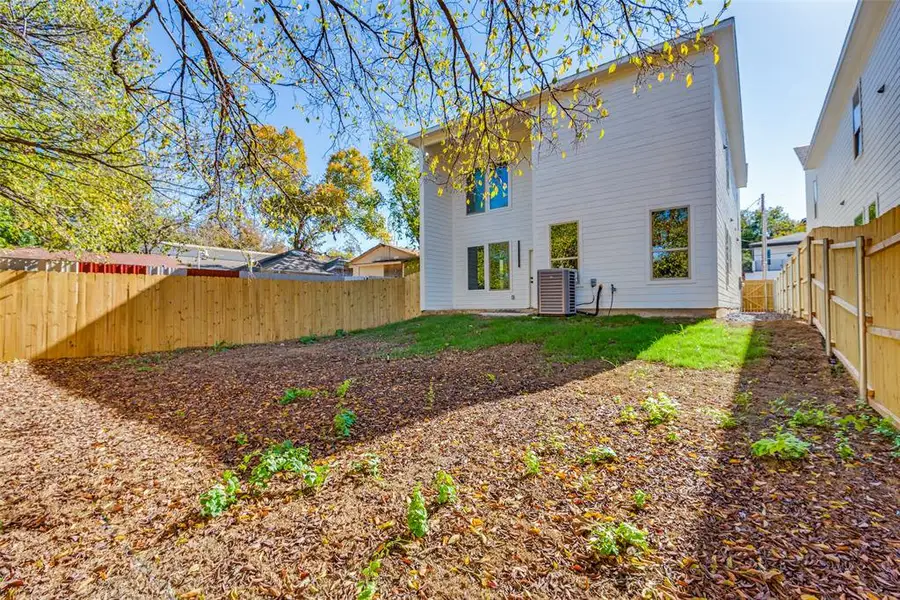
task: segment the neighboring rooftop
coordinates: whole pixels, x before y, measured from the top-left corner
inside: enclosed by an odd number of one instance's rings
[[[244,250],[240,249],[171,242],[162,242],[160,248],[153,250],[154,254],[171,256],[177,258],[181,266],[196,268],[223,269],[236,269],[265,259],[276,255],[272,253]]]
[[[11,249],[0,249],[0,259],[11,259],[80,262],[158,267],[178,268],[182,266],[175,258],[163,255],[132,253],[105,253],[82,251],[53,251],[42,248],[32,247],[24,247]]]
[[[348,262],[352,265],[367,264],[372,264],[388,262],[404,262],[418,258],[418,252],[414,250],[400,247],[385,243],[379,243],[355,257]],[[369,260],[365,259],[380,249],[388,249],[388,255],[376,257]]]
[[[799,232],[767,240],[767,245],[772,246],[793,245],[798,244],[807,236],[807,232]],[[757,242],[752,242],[748,245],[751,247],[761,247],[762,243],[761,241]]]
[[[301,250],[292,249],[282,253],[271,255],[257,262],[253,270],[276,272],[319,275],[335,275],[342,274],[346,267],[348,261],[341,257],[327,257]],[[247,270],[246,263],[239,270]]]

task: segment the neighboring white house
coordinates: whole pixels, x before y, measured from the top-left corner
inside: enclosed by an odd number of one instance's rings
[[[380,243],[348,261],[354,276],[383,277],[400,277],[408,272],[408,265],[418,260],[418,252],[384,243]]]
[[[578,269],[577,303],[591,302],[593,278],[604,286],[600,306],[609,307],[611,285],[615,286],[614,309],[651,312],[710,313],[740,307],[741,262],[738,188],[745,187],[747,177],[735,27],[731,18],[708,30],[719,50],[718,65],[710,54],[692,54],[693,84],[689,89],[683,79],[654,84],[652,89],[633,93],[634,73],[624,59],[612,75],[608,64],[582,76],[586,82],[595,77],[610,115],[602,121],[605,134],[574,145],[572,131],[562,126],[557,133],[568,153],[533,153],[526,146],[515,165],[495,171],[490,180],[500,182],[501,193],[487,194],[481,185],[474,188],[486,196],[466,199],[467,193],[445,189],[439,195],[436,181],[423,177],[420,205],[421,302],[423,310],[522,309],[537,307],[536,270],[567,265]],[[408,140],[431,156],[441,151],[442,129],[435,128]],[[687,264],[665,276],[659,265],[674,262]],[[663,243],[662,228],[685,231]]]
[[[806,237],[807,232],[800,232],[767,240],[767,273],[768,279],[775,279],[782,269],[784,264],[796,253],[800,242]],[[751,280],[763,278],[763,260],[761,242],[754,242],[749,244],[752,256],[752,271],[744,273],[744,277]]]
[[[819,226],[841,226],[866,223],[900,203],[900,2],[864,0],[858,2],[810,145],[795,149],[806,173],[807,225],[809,230]]]

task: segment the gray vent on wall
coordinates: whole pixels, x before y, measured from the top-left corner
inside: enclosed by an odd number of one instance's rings
[[[538,300],[538,312],[542,315],[568,316],[576,314],[575,292],[577,273],[575,269],[540,269],[537,274]]]

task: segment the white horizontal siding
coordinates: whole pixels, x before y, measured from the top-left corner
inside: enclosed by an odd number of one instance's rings
[[[715,114],[715,174],[716,196],[716,235],[718,308],[739,308],[741,301],[740,285],[741,265],[739,198],[732,170],[730,187],[728,169],[729,164],[726,154],[731,152],[727,138],[722,100],[718,85],[714,85]]]
[[[421,304],[422,310],[444,310],[453,308],[452,284],[453,276],[452,251],[453,247],[453,225],[450,199],[437,194],[438,186],[427,177],[423,183],[423,196],[421,204],[420,254],[422,283]]]
[[[625,77],[606,84],[602,90],[605,105],[611,113],[604,121],[605,138],[592,137],[576,147],[571,147],[565,160],[556,152],[540,156],[533,173],[535,269],[549,267],[549,226],[554,223],[580,221],[580,270],[579,303],[592,299],[588,282],[593,277],[606,285],[602,302],[607,307],[610,283],[616,285],[615,307],[639,309],[666,308],[715,308],[718,303],[717,287],[715,161],[712,147],[714,142],[713,69],[709,58],[699,57],[692,87],[687,89],[682,80],[655,84],[652,90],[633,95],[631,78]],[[687,281],[653,281],[650,269],[650,209],[689,205],[690,209],[691,239],[691,279]],[[571,145],[571,132],[560,130],[561,143]]]
[[[877,199],[879,215],[900,203],[900,2],[894,2],[877,40],[861,73],[862,93],[863,153],[857,158],[853,157],[851,111],[852,95],[844,99],[844,115],[825,155],[814,176],[818,178],[819,196],[818,219],[811,210],[812,190],[807,189],[809,227],[829,225],[852,225],[855,217]],[[883,85],[886,90],[880,94],[876,91]],[[807,183],[811,187],[813,178],[807,177]]]

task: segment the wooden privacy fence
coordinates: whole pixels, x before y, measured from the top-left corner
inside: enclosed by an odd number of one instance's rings
[[[858,384],[860,398],[868,401],[876,410],[900,424],[900,206],[867,224],[860,226],[815,228],[799,248],[799,252],[789,260],[775,282],[775,310],[808,320],[823,335],[826,355],[838,358]]]
[[[774,280],[744,280],[742,288],[742,310],[745,312],[766,312],[774,310]]]
[[[419,276],[359,281],[312,282],[287,280],[83,273],[0,271],[0,356],[1,360],[117,355],[208,346],[221,342],[242,344],[287,340],[309,335],[331,335],[337,330],[363,329],[410,318],[419,315]]]

